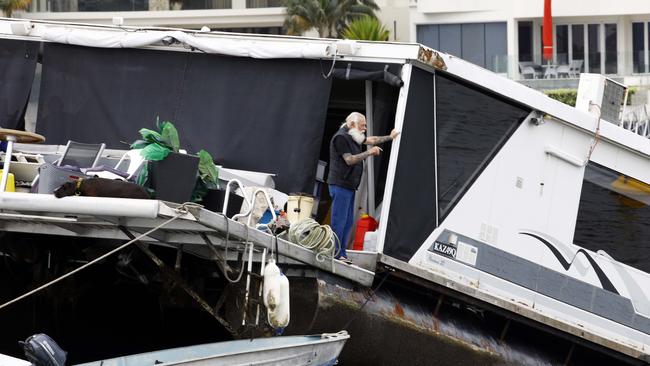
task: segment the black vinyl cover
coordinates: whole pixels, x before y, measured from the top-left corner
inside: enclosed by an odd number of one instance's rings
[[[125,148],[121,141],[131,142],[139,137],[137,132],[141,127],[153,128],[156,117],[173,122],[179,131],[182,147],[193,153],[204,148],[213,155],[215,162],[225,167],[274,173],[277,189],[287,192],[300,191],[311,192],[323,133],[331,82],[322,78],[319,61],[288,59],[260,60],[193,53],[128,49],[101,49],[52,44],[45,44],[43,74],[37,128],[52,143],[64,144],[69,139],[84,142],[105,142],[110,148]]]
[[[31,88],[33,82],[39,47],[39,42],[0,39],[0,91],[2,96],[0,99],[0,127],[16,129],[22,129],[23,125],[22,117],[28,100]]]
[[[407,262],[436,227],[436,185],[435,162],[434,92],[433,75],[413,66],[399,150],[399,153],[392,192],[384,250],[384,254]]]

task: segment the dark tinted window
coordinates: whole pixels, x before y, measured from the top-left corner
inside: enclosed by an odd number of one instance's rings
[[[436,112],[439,209],[441,218],[445,216],[481,170],[495,154],[502,144],[528,114],[529,110],[504,100],[444,75],[437,73],[436,78]]]
[[[589,68],[588,72],[593,73],[600,73],[601,58],[599,36],[599,24],[588,24],[588,45],[589,53],[588,57],[589,61]]]
[[[568,64],[568,44],[569,46],[568,37],[568,25],[557,25],[555,30],[556,32],[556,44],[557,44],[556,48],[557,64]]]
[[[633,52],[632,56],[633,62],[633,73],[640,73],[645,72],[644,51],[644,23],[633,23],[632,34],[632,44]]]
[[[617,24],[604,24],[605,38],[605,73],[610,74],[617,74],[617,62],[618,58],[617,45]]]
[[[585,60],[584,49],[584,25],[580,24],[578,25],[572,25],[572,35],[571,39],[572,51],[572,60]],[[584,61],[582,65],[580,71],[584,70]]]
[[[505,22],[489,23],[438,24],[425,24],[416,26],[416,38],[418,42],[440,51],[457,56],[475,64],[493,71],[503,73],[507,72],[507,29]]]
[[[519,21],[518,24],[518,37],[519,61],[533,61],[533,41],[532,22],[528,21]]]
[[[611,170],[591,162],[586,168],[583,183],[574,238],[575,244],[593,251],[603,250],[610,256],[617,260],[646,272],[650,272],[650,212],[650,185]]]

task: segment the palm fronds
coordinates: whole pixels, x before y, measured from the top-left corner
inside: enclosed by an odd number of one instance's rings
[[[354,20],[343,30],[342,35],[344,39],[379,41],[387,41],[390,35],[390,31],[384,27],[378,19],[366,15]]]
[[[24,10],[30,5],[32,0],[0,0],[0,9],[2,9],[6,17],[11,17],[14,11],[19,10]]]
[[[338,37],[349,23],[364,16],[368,16],[372,18],[376,18],[375,11],[380,10],[374,0],[286,0],[286,6],[287,16],[285,20],[285,27],[287,34],[294,35],[299,35],[310,29],[315,28],[318,32],[320,37]]]

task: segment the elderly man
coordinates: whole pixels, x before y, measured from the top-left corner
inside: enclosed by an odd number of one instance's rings
[[[372,155],[379,155],[381,151],[380,147],[374,146],[363,152],[361,145],[376,145],[393,140],[400,134],[394,128],[389,136],[365,136],[366,126],[366,120],[364,115],[355,111],[347,117],[345,122],[331,140],[330,145],[330,161],[328,178],[329,192],[332,198],[331,223],[332,228],[340,240],[340,245],[337,249],[337,259],[347,261],[346,246],[348,236],[353,224],[355,192],[360,183],[363,170],[363,160]]]

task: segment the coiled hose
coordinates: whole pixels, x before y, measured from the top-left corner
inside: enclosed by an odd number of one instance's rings
[[[291,225],[288,232],[288,237],[289,241],[316,252],[316,259],[321,262],[327,259],[332,259],[338,255],[337,242],[341,242],[329,225],[321,225],[311,218],[307,218]]]

